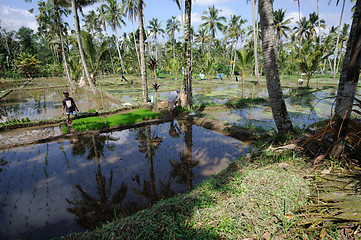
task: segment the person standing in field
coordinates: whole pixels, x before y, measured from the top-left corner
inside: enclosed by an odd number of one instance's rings
[[[63,99],[62,106],[62,116],[64,113],[64,109],[67,117],[66,122],[68,126],[69,124],[70,114],[73,114],[75,117],[77,114],[76,110],[77,111],[79,112],[79,110],[76,105],[73,99],[74,98],[69,97],[69,92],[65,91],[63,93],[65,98]]]
[[[171,92],[168,98],[168,102],[170,114],[171,119],[172,117],[175,104],[179,97],[178,93],[180,92],[177,90]]]

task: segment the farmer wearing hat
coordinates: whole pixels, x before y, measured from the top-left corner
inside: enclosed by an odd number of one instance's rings
[[[72,113],[74,116],[78,113],[75,111],[79,111],[79,110],[76,105],[73,99],[74,98],[69,97],[69,92],[65,91],[63,93],[65,98],[63,100],[62,105],[62,114],[64,114],[64,109],[67,117],[66,122],[68,126],[69,124],[70,113]]]
[[[176,102],[179,97],[178,93],[180,92],[177,90],[173,91],[172,91],[169,96],[168,101],[169,108],[170,114],[170,116],[172,119],[172,115],[174,108]]]

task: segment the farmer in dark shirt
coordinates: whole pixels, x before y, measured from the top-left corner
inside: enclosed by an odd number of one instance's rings
[[[69,126],[69,122],[70,114],[71,112],[74,116],[78,113],[75,111],[79,111],[79,110],[76,105],[73,99],[74,98],[69,97],[69,92],[65,91],[66,92],[63,92],[65,98],[63,100],[62,105],[62,114],[64,114],[64,110],[65,110],[67,117],[66,122]]]

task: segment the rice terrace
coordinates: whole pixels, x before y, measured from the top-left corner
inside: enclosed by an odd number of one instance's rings
[[[361,239],[361,86],[358,81],[361,63],[361,0],[302,1],[293,0],[208,1],[176,0],[172,1],[114,0],[97,1],[61,0],[25,0],[19,3],[0,3],[0,240],[23,239],[329,239]],[[13,20],[17,13],[21,16],[33,25]]]

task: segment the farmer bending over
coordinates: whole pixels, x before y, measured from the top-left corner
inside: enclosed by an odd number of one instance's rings
[[[79,110],[76,105],[73,99],[74,98],[69,97],[69,92],[65,91],[63,93],[65,98],[63,100],[62,105],[63,103],[62,110],[62,114],[64,114],[64,108],[67,116],[66,122],[68,126],[69,125],[69,121],[70,115],[71,112],[74,116],[78,113],[75,111],[79,111]]]
[[[170,113],[170,117],[172,118],[172,114],[174,109],[175,104],[179,96],[178,93],[180,92],[177,90],[173,91],[172,91],[169,96],[168,101],[169,109]]]

